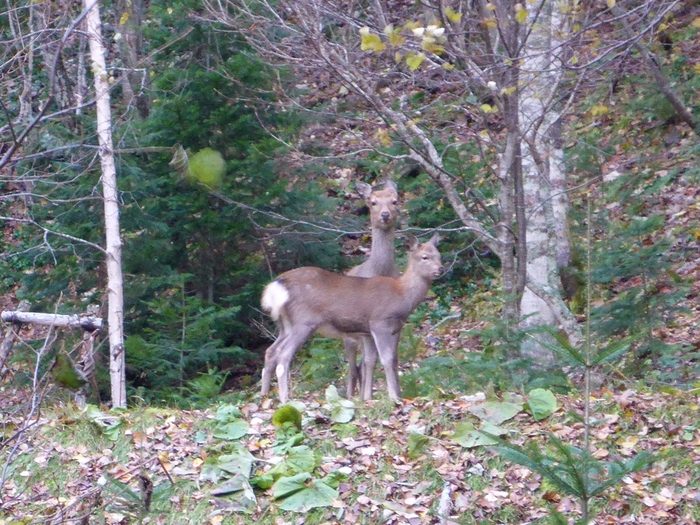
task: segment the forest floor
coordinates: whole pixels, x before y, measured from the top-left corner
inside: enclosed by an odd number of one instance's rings
[[[192,411],[138,407],[116,414],[104,414],[93,408],[82,412],[70,404],[44,409],[29,428],[4,448],[13,452],[13,461],[8,465],[1,500],[0,525],[27,523],[217,523],[299,524],[304,523],[383,523],[514,524],[541,523],[552,506],[571,519],[579,515],[580,501],[556,488],[531,469],[504,460],[493,448],[465,440],[463,425],[478,421],[475,407],[486,406],[479,396],[437,400],[423,399],[406,400],[398,406],[386,399],[360,404],[350,411],[354,416],[348,423],[334,423],[332,409],[319,393],[304,394],[303,432],[293,437],[271,424],[274,404],[269,401],[244,403],[236,413],[227,405]],[[694,524],[700,522],[700,431],[698,424],[700,397],[697,393],[600,389],[591,396],[591,453],[596,459],[613,464],[647,451],[655,457],[650,467],[627,475],[590,502],[598,524]],[[555,438],[578,447],[583,447],[583,398],[579,395],[558,396],[558,409],[538,422],[524,409],[500,425],[512,444],[536,443],[546,451]],[[250,469],[253,482],[271,472],[296,477],[296,501],[277,486],[253,491],[247,480],[246,469]],[[12,435],[24,421],[4,421],[5,437]]]

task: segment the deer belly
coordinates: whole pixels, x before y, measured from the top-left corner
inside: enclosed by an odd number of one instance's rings
[[[352,321],[337,320],[332,322],[327,322],[319,326],[316,330],[316,332],[325,337],[337,339],[341,339],[350,335],[356,334],[357,335],[369,334],[369,328],[365,324]]]

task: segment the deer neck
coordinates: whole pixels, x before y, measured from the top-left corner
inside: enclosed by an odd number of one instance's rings
[[[424,300],[431,286],[431,280],[416,273],[410,265],[409,265],[399,279],[400,287],[402,290],[407,303],[411,309],[413,309]]]
[[[374,275],[387,276],[393,277],[398,275],[395,265],[394,252],[394,245],[395,233],[393,228],[386,230],[372,228],[372,235],[371,252],[367,263],[371,268]]]

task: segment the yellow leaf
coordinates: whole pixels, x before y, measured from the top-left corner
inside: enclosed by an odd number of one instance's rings
[[[420,23],[410,20],[404,24],[404,29],[411,31],[416,28],[421,27]]]
[[[402,46],[405,42],[405,38],[402,36],[400,34],[401,29],[395,29],[391,23],[385,27],[384,32],[388,39],[389,43],[392,47],[397,47]]]
[[[696,17],[691,24],[692,27],[696,28],[700,28],[700,17]]]
[[[495,20],[493,19],[483,19],[482,21],[484,24],[485,25],[490,28],[496,28],[497,26],[497,24]]]
[[[423,53],[409,53],[406,57],[406,63],[411,70],[416,70],[422,63],[426,57]]]
[[[436,43],[435,39],[427,37],[422,40],[421,45],[422,49],[435,54],[440,55],[444,50],[444,48]]]
[[[501,89],[501,94],[510,95],[511,95],[515,92],[517,88],[514,86],[510,87]]]
[[[607,106],[603,105],[597,105],[593,107],[591,111],[591,115],[595,117],[603,115],[609,112],[609,108]]]
[[[455,23],[458,23],[461,19],[463,15],[462,14],[462,13],[455,12],[451,7],[447,7],[445,11],[445,14],[449,20]]]
[[[443,62],[442,65],[443,69],[448,70],[452,70],[455,68],[454,64],[452,64],[447,62]]]
[[[361,37],[361,47],[362,51],[366,51],[379,52],[386,49],[386,45],[382,42],[380,36],[375,34],[371,34],[368,27],[364,26],[360,31]]]
[[[492,11],[493,11],[497,8],[496,7],[493,3],[490,2],[485,5],[485,9]]]
[[[578,57],[576,56],[572,56],[569,62],[572,65],[576,65],[579,61]]]
[[[489,114],[498,112],[498,108],[494,106],[492,106],[488,104],[483,104],[479,107],[483,112]]]
[[[525,23],[527,19],[527,12],[524,8],[520,8],[522,9],[516,10],[515,18],[518,23],[521,24]]]
[[[130,16],[128,12],[124,12],[121,17],[119,21],[119,25],[124,25],[128,21],[129,17]]]
[[[607,6],[611,9],[616,5],[616,1],[614,0],[607,0]]]
[[[377,132],[377,136],[381,144],[386,147],[390,146],[392,144],[392,140],[387,129],[385,128],[380,128]]]
[[[400,63],[403,59],[403,55],[404,56],[400,51],[397,51],[394,56],[395,61],[396,63]]]

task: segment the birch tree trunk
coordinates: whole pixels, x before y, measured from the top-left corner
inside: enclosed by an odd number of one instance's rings
[[[520,120],[523,134],[522,149],[523,188],[527,218],[527,282],[521,302],[522,327],[560,324],[565,327],[574,344],[580,343],[580,331],[573,316],[563,300],[559,270],[569,264],[570,252],[567,225],[568,200],[566,196],[566,180],[561,139],[561,115],[557,107],[564,68],[562,35],[566,33],[566,19],[559,10],[559,5],[547,0],[543,0],[529,11],[531,32],[524,46],[521,71],[522,86],[520,105]],[[542,363],[552,361],[553,355],[532,339],[525,342],[522,350],[524,354]]]
[[[101,182],[103,191],[106,240],[106,260],[108,281],[107,285],[108,301],[108,328],[110,351],[110,368],[111,398],[113,407],[126,407],[124,339],[123,334],[123,280],[121,262],[120,216],[111,127],[110,97],[104,49],[101,33],[101,25],[98,2],[94,0],[84,0],[85,9],[88,13],[86,20],[86,24],[95,83],[97,128],[102,172]]]

